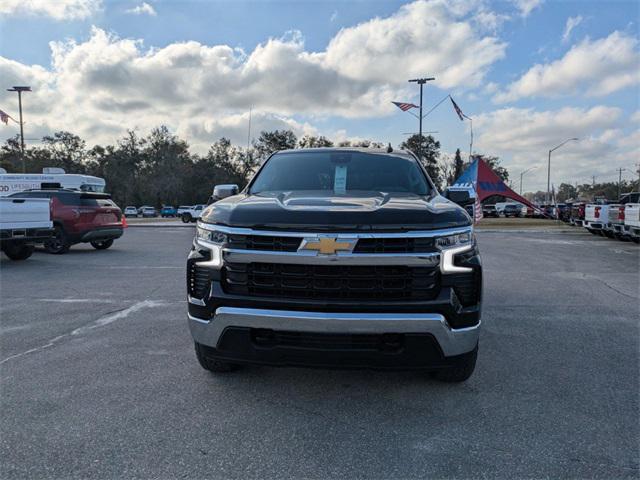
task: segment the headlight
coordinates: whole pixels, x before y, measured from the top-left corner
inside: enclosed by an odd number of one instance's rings
[[[225,233],[214,230],[205,229],[198,225],[196,228],[195,242],[201,247],[210,251],[211,260],[204,262],[200,262],[200,265],[216,268],[220,268],[222,265],[222,247],[227,241],[227,236]]]
[[[196,232],[196,240],[214,244],[221,245],[227,242],[227,235],[224,233],[218,231],[205,229],[197,225]]]
[[[442,248],[449,248],[459,246],[472,244],[474,236],[472,232],[466,232],[458,234],[450,235],[436,238],[436,246]]]
[[[468,273],[474,270],[468,267],[461,267],[454,264],[455,255],[466,252],[473,248],[474,234],[470,231],[462,233],[440,237],[436,238],[436,245],[441,251],[440,269],[443,274],[460,273]]]

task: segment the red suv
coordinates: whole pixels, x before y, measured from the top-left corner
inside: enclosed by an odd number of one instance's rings
[[[107,249],[112,245],[114,240],[122,236],[125,224],[121,209],[111,200],[110,195],[102,193],[84,192],[66,189],[40,189],[36,190],[29,190],[11,195],[23,198],[51,198],[51,217],[55,230],[55,235],[44,244],[46,250],[50,253],[59,254],[66,253],[73,244],[82,243],[89,243],[98,250]]]

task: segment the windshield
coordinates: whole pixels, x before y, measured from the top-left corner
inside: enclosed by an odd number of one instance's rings
[[[80,186],[80,191],[103,193],[105,189],[105,185],[95,184],[84,184]]]
[[[277,154],[271,157],[256,177],[250,189],[250,193],[293,191],[332,191],[336,194],[344,194],[350,191],[373,191],[393,193],[411,193],[424,196],[430,192],[430,185],[415,159],[401,156],[345,151],[322,151],[320,152],[299,152]]]

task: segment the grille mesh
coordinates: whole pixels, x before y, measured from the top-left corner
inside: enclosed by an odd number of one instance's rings
[[[428,300],[434,298],[439,288],[439,277],[437,269],[432,267],[381,266],[313,265],[302,265],[267,263],[231,264],[225,264],[223,286],[226,293],[263,297],[302,298],[326,300],[353,300],[376,299],[387,301],[407,299],[420,300]]]
[[[363,238],[358,241],[353,253],[424,253],[435,252],[434,241],[432,238]]]
[[[237,235],[233,234],[228,236],[228,244],[229,248],[252,250],[293,252],[297,251],[302,239],[298,237],[276,236],[250,235]]]

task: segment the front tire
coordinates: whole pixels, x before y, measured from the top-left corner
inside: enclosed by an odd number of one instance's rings
[[[96,241],[91,241],[90,243],[95,249],[99,250],[103,250],[107,249],[112,246],[114,241],[113,239],[108,239],[110,240]]]
[[[55,233],[52,238],[48,239],[44,242],[44,247],[47,252],[53,254],[62,254],[67,253],[71,245],[64,230],[60,225],[55,225]]]
[[[187,213],[184,213],[181,218],[183,223],[189,223],[192,221],[192,217],[191,214]]]
[[[16,261],[20,261],[28,259],[34,251],[34,246],[25,244],[8,244],[4,246],[3,245],[2,250],[9,259]]]
[[[222,361],[207,356],[206,351],[207,347],[196,342],[194,342],[196,355],[199,363],[204,369],[214,373],[228,373],[239,369],[241,365]]]
[[[434,373],[434,378],[440,381],[451,383],[458,383],[463,382],[470,378],[474,371],[476,363],[478,350],[478,346],[476,346],[474,350],[465,354],[461,355],[457,358],[452,366],[438,371]]]

